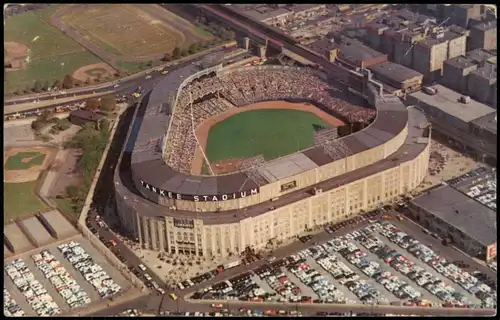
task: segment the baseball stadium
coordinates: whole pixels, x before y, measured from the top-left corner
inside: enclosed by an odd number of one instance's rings
[[[329,222],[341,221],[389,202],[417,187],[425,177],[428,165],[431,128],[422,112],[413,107],[406,108],[398,98],[384,95],[382,85],[372,79],[369,72],[360,73],[349,71],[342,75],[330,75],[315,69],[272,65],[239,67],[197,64],[173,71],[145,96],[137,110],[115,173],[115,186],[117,210],[123,226],[137,238],[144,249],[202,256],[223,256],[240,253],[245,247],[262,248],[271,240],[282,241]]]

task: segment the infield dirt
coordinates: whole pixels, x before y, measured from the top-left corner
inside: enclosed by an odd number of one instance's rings
[[[208,136],[211,128],[216,124],[226,119],[242,112],[258,110],[268,110],[272,109],[279,110],[293,110],[311,113],[320,118],[326,123],[327,123],[334,127],[338,127],[344,125],[344,122],[333,116],[321,110],[312,104],[308,103],[295,103],[284,101],[266,101],[243,107],[232,108],[225,112],[209,118],[198,126],[195,130],[196,135],[202,149],[206,151]],[[229,160],[219,161],[210,164],[215,174],[222,174],[235,171],[238,166],[238,163],[244,159],[227,159]],[[197,148],[193,159],[191,171],[192,174],[198,175],[202,173],[203,159],[203,155],[199,147]]]
[[[13,149],[5,150],[4,155],[4,183],[19,183],[37,180],[41,172],[47,168],[52,162],[56,152],[56,149],[41,147],[37,147],[33,148]],[[11,157],[24,152],[33,152],[39,154],[44,154],[45,156],[43,163],[39,165],[34,165],[27,169],[21,170],[6,170],[5,167],[7,160]]]

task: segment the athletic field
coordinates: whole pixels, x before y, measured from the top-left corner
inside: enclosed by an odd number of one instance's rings
[[[215,124],[210,129],[207,140],[206,151],[208,160],[212,163],[232,159],[250,158],[261,154],[266,160],[270,160],[287,155],[312,146],[314,142],[314,134],[319,128],[331,127],[319,117],[311,113],[295,110],[270,109],[241,112]]]

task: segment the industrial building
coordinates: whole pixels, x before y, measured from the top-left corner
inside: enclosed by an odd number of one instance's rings
[[[387,55],[373,49],[356,40],[343,37],[336,39],[321,39],[314,42],[308,46],[313,50],[319,53],[325,57],[331,62],[337,61],[339,63],[351,69],[360,68],[368,68],[374,65],[388,61],[387,60]]]
[[[497,91],[497,65],[493,63],[487,62],[484,65],[471,72],[468,77],[468,91],[470,96],[480,102],[491,105],[496,107],[497,103],[496,93]]]
[[[466,173],[467,177],[459,177],[454,179],[455,183],[440,186],[427,192],[423,195],[412,200],[408,207],[416,220],[428,229],[433,231],[443,238],[451,239],[454,245],[471,255],[486,261],[490,261],[496,257],[497,234],[496,223],[496,209],[487,206],[496,200],[496,171],[483,170],[481,174],[474,174]],[[490,199],[485,204],[480,197]]]
[[[470,27],[470,36],[468,40],[468,50],[480,49],[493,50],[497,48],[497,19],[476,24]]]
[[[365,42],[375,49],[387,54],[389,60],[415,70],[423,74],[425,82],[429,82],[436,81],[441,77],[444,61],[465,54],[466,48],[467,31],[459,27],[455,26],[445,27],[436,25],[435,20],[423,15],[419,15],[405,10],[405,14],[397,14],[376,23],[368,24]]]
[[[480,19],[482,15],[481,12],[481,4],[452,4],[450,5],[442,5],[442,18],[444,19],[449,18],[447,24],[454,24],[464,28],[468,28],[472,19]]]
[[[463,94],[468,94],[468,75],[473,71],[477,70],[478,64],[472,59],[466,56],[459,56],[445,61],[443,65],[443,75],[440,82],[445,86],[455,91],[459,92]]]
[[[470,152],[481,160],[495,161],[497,152],[496,129],[495,129],[494,139],[491,130],[489,134],[478,134],[484,129],[480,129],[473,130],[474,126],[472,122],[486,116],[493,117],[488,119],[495,119],[490,126],[496,124],[496,110],[486,105],[471,99],[441,85],[434,86],[425,88],[427,92],[422,91],[413,93],[407,96],[406,105],[414,105],[424,111],[426,115],[433,125],[434,131],[434,136],[441,135],[456,142],[458,146]],[[482,124],[488,126],[488,122],[483,120]]]
[[[372,71],[375,78],[388,85],[393,88],[393,92],[398,91],[402,92],[400,94],[410,93],[420,89],[422,84],[423,79],[423,75],[418,72],[396,63],[388,62],[384,62],[370,67],[368,69]],[[387,85],[383,87],[386,89]]]

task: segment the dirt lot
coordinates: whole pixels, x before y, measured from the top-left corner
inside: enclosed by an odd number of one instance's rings
[[[8,42],[4,42],[4,48],[6,52],[6,55],[4,59],[5,61],[10,62],[14,60],[21,59],[25,59],[29,54],[29,50],[27,46],[23,44],[17,42],[7,41]],[[18,70],[18,64],[17,64],[13,62],[12,64],[12,68],[8,68],[5,70],[9,71],[13,71]]]
[[[78,149],[66,149],[66,156],[64,157],[64,161],[60,161],[59,163],[54,163],[53,171],[57,171],[52,187],[49,192],[50,196],[55,198],[58,195],[64,195],[66,187],[72,184],[76,184],[79,180],[79,175],[75,172],[76,164],[81,153]]]
[[[294,110],[308,112],[313,114],[335,127],[344,125],[344,122],[321,110],[312,104],[306,103],[294,103],[283,101],[269,101],[258,103],[243,107],[236,108],[232,108],[225,112],[209,118],[198,126],[195,130],[195,133],[198,138],[201,147],[206,151],[206,145],[209,132],[212,126],[232,116],[242,112],[253,110],[273,109]],[[223,161],[215,163],[212,167],[216,174],[217,174],[233,171],[235,167],[241,159],[230,159],[232,160]],[[202,174],[203,156],[201,151],[197,148],[192,164],[192,174]]]
[[[41,172],[47,168],[52,162],[57,151],[56,149],[43,147],[35,147],[33,148],[16,148],[5,150],[4,155],[4,183],[19,183],[37,180]],[[22,170],[5,170],[5,166],[7,159],[11,157],[16,155],[22,152],[35,152],[45,154],[44,162],[40,165],[33,166],[28,169]]]

